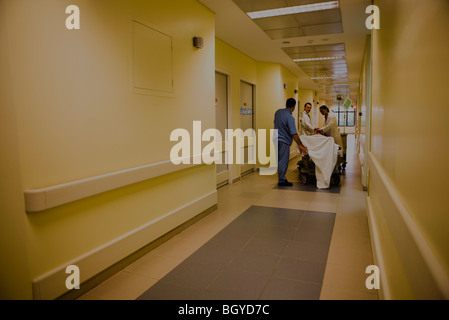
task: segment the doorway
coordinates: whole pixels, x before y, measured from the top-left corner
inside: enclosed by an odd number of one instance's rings
[[[228,75],[216,71],[215,76],[215,90],[216,94],[215,103],[215,111],[216,129],[219,130],[224,140],[225,134],[225,130],[228,129],[228,104]],[[216,169],[217,187],[221,187],[229,183],[229,165],[226,164],[226,160],[227,154],[225,147],[226,144],[222,140],[222,164],[216,164]]]
[[[240,85],[240,104],[241,102],[240,112],[241,128],[244,132],[248,129],[255,129],[255,85],[251,83],[241,80]],[[245,138],[243,151],[244,155],[244,164],[240,164],[240,176],[248,174],[255,170],[255,164],[248,164],[249,154],[253,154],[256,147],[255,143],[255,139],[251,139]]]

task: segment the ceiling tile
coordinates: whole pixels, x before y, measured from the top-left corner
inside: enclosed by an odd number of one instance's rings
[[[336,9],[326,10],[304,13],[296,14],[294,15],[297,20],[300,24],[302,26],[318,25],[322,24],[339,23],[341,22],[341,18],[340,9],[338,8]]]
[[[316,52],[329,51],[345,51],[345,47],[344,43],[339,43],[341,44],[320,45],[313,46],[313,48]]]
[[[315,3],[326,2],[331,1],[329,0],[285,0],[288,6],[295,6],[311,4]]]
[[[283,29],[288,28],[292,28],[299,27],[299,23],[295,20],[293,16],[289,15],[285,16],[282,16],[266,18],[258,19],[254,20],[254,21],[261,29],[266,31],[269,30]]]
[[[345,57],[346,54],[345,51],[321,51],[319,52],[315,52],[314,55],[316,57]],[[342,61],[340,60],[331,60],[334,61]]]
[[[344,43],[323,45],[311,46],[284,47],[283,50],[291,59],[312,58],[317,57],[334,57],[332,56],[344,57],[343,59],[300,62],[295,62],[304,72],[312,78],[324,78],[312,80],[328,92],[334,93],[327,95],[326,99],[333,100],[332,96],[336,93],[349,92],[348,77],[348,63],[346,60],[346,49]],[[258,19],[252,20],[272,39],[282,39],[286,38],[322,36],[343,33],[342,15],[339,7],[338,9],[324,10],[313,12]],[[331,0],[233,0],[235,4],[241,8],[244,12],[248,12],[264,10],[317,3],[327,2]]]
[[[298,46],[296,47],[286,47],[282,48],[287,54],[302,53],[312,53],[315,51],[313,47],[311,46]]]
[[[288,6],[288,5],[285,0],[233,0],[234,3],[238,6],[245,12],[250,12],[264,10],[279,8],[285,7]]]
[[[306,36],[321,35],[331,34],[342,33],[343,31],[342,24],[340,23],[334,23],[332,24],[326,24],[310,26],[303,26],[302,29],[304,32]]]
[[[298,27],[299,28],[290,28],[274,30],[267,30],[266,32],[271,38],[272,39],[279,39],[295,37],[300,37],[304,36],[304,32]]]

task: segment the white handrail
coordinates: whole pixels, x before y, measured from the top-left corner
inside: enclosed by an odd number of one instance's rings
[[[39,212],[82,199],[120,188],[182,170],[198,166],[201,161],[194,161],[198,158],[202,159],[200,154],[197,156],[192,156],[189,164],[174,165],[170,160],[107,174],[80,180],[59,185],[35,190],[24,190],[26,212],[30,213]]]

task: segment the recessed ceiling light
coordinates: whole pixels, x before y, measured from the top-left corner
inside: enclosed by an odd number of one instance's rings
[[[294,14],[324,10],[335,9],[339,7],[338,1],[330,1],[326,2],[304,5],[287,7],[283,8],[266,10],[250,12],[247,13],[251,19],[257,19],[277,16]]]
[[[343,76],[344,77],[340,76],[331,76],[329,77],[313,77],[310,79],[315,80],[319,80],[332,79],[336,79],[347,78]]]
[[[301,62],[316,61],[333,60],[337,60],[346,58],[343,56],[335,56],[333,57],[325,57],[309,58],[297,59],[293,59],[294,62]]]

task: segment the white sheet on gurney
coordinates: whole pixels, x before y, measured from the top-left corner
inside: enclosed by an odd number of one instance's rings
[[[329,188],[330,184],[331,177],[337,161],[337,156],[339,147],[335,143],[333,137],[328,137],[321,135],[315,135],[309,136],[301,135],[300,138],[302,143],[308,148],[308,152],[309,156],[315,164],[315,171],[317,183],[317,188],[321,189],[325,189]]]

